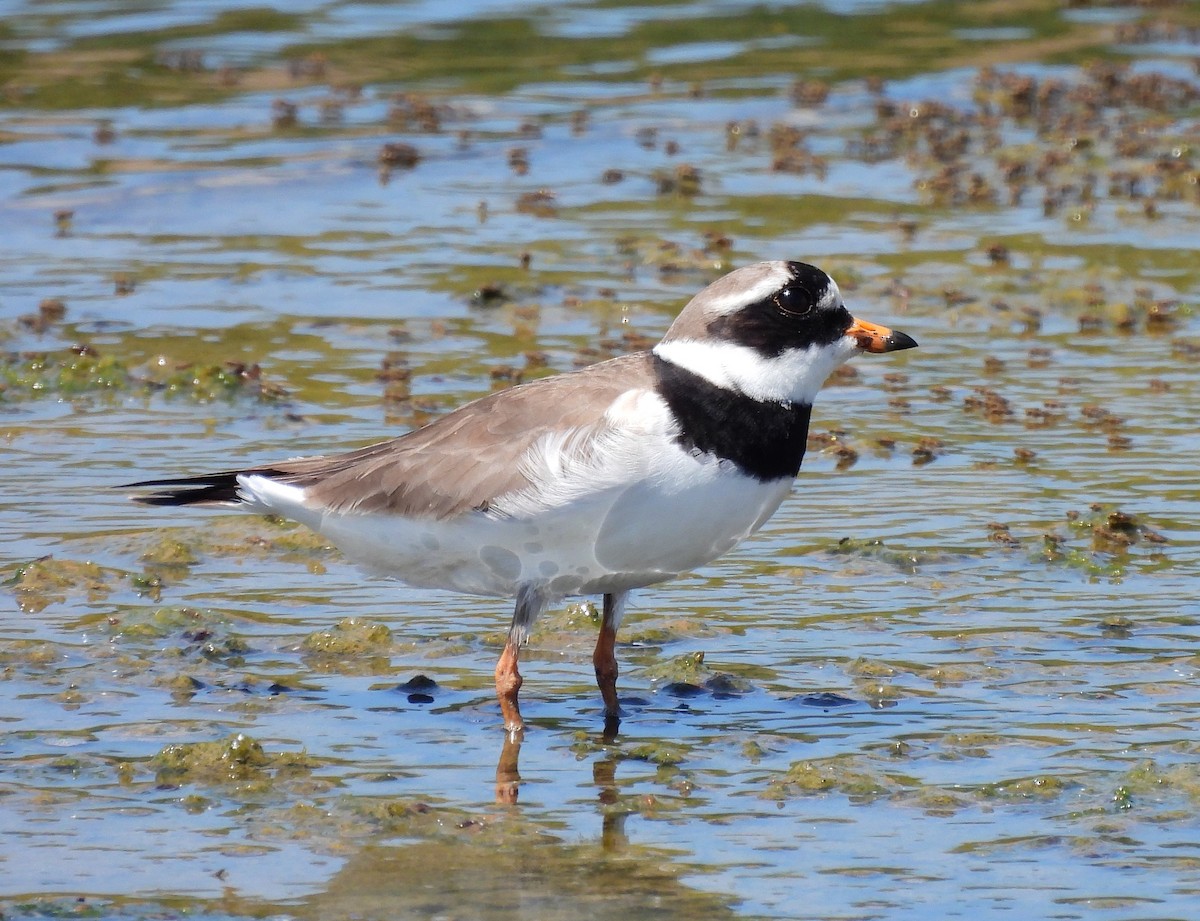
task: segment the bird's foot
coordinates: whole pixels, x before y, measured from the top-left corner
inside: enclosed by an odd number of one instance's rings
[[[604,719],[603,738],[606,742],[614,740],[619,732],[622,711],[619,708],[614,711],[605,710]]]

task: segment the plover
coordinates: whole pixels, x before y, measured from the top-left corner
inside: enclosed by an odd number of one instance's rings
[[[567,596],[603,594],[603,612],[593,663],[607,718],[617,720],[615,637],[631,590],[679,576],[719,557],[759,529],[780,506],[802,464],[813,400],[831,372],[858,352],[883,353],[917,346],[908,335],[852,317],[834,280],[818,268],[801,262],[770,261],[749,265],[720,278],[693,297],[654,348],[500,391],[469,403],[415,431],[353,451],[213,473],[128,484],[156,489],[136,501],[159,506],[218,504],[291,518],[319,532],[363,568],[413,585],[515,599],[515,610],[494,678],[504,723],[509,732],[520,731],[518,655],[534,620],[548,605]]]

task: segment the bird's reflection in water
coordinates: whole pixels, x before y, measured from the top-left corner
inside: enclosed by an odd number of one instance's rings
[[[600,839],[566,842],[526,809],[506,810],[502,822],[483,826],[491,832],[459,834],[439,832],[410,839],[404,845],[369,845],[348,859],[323,892],[311,896],[291,914],[301,919],[358,918],[367,920],[380,919],[447,917],[480,919],[484,921],[625,921],[645,917],[693,917],[726,921],[739,917],[730,907],[732,899],[690,888],[679,877],[696,875],[696,866],[677,864],[678,854],[629,842],[625,827],[629,813],[622,808],[616,773],[621,754],[614,734],[602,735],[604,746],[591,767],[601,821]],[[496,801],[506,807],[517,803],[520,788],[519,759],[524,734],[506,734],[496,771]]]
[[[517,803],[519,796],[520,775],[519,770],[519,758],[521,746],[524,739],[524,730],[504,733],[504,741],[496,770],[495,787],[495,799],[498,804],[509,805]]]
[[[519,763],[520,750],[524,739],[524,730],[506,732],[496,770],[495,785],[495,801],[503,806],[518,803],[520,782]],[[594,781],[600,789],[600,804],[609,806],[617,801],[617,791],[615,781],[616,759],[610,748],[606,748],[606,755],[594,765]],[[619,728],[619,716],[606,715],[601,740],[606,747],[614,745],[617,739]]]
[[[625,823],[629,813],[616,807],[618,803],[618,790],[616,782],[616,769],[618,761],[615,749],[611,748],[606,749],[604,755],[593,764],[593,780],[598,789],[598,799],[601,807],[602,827],[600,843],[603,851],[611,853],[622,851],[628,843],[625,830]],[[615,732],[611,735],[606,731],[604,742],[611,742],[615,740]]]

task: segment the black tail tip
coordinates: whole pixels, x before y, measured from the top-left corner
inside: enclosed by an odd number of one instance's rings
[[[241,501],[238,491],[237,473],[205,475],[191,478],[140,481],[122,485],[115,488],[126,490],[149,489],[155,490],[145,495],[135,495],[130,498],[137,504],[162,507],[175,507],[198,504],[231,503],[235,504]]]

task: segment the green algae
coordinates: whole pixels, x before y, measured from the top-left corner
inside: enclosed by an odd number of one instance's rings
[[[1150,572],[1169,570],[1173,564],[1168,548],[1170,540],[1141,517],[1121,510],[1115,506],[1098,503],[1081,512],[1071,510],[1065,517],[1065,523],[1043,531],[1040,536],[1040,546],[1033,560],[1080,571],[1089,576],[1119,581],[1131,570]],[[1037,548],[1036,539],[1028,542]],[[1023,542],[1010,537],[1018,545]]]
[[[148,566],[172,568],[185,568],[196,564],[199,560],[192,545],[184,541],[168,537],[164,537],[153,546],[145,551],[139,559]]]
[[[102,627],[114,637],[129,641],[156,640],[174,636],[195,638],[210,637],[214,631],[225,628],[229,622],[226,616],[213,610],[173,605],[164,607],[125,606],[105,615]]]
[[[622,636],[628,644],[639,646],[659,646],[690,639],[719,637],[730,632],[728,628],[717,626],[700,616],[666,618],[658,617],[649,621],[631,623],[627,628],[623,627]]]
[[[643,761],[661,766],[674,766],[684,763],[688,757],[688,746],[682,744],[659,741],[627,747],[623,752],[623,756],[633,760]]]
[[[1021,803],[1054,801],[1071,792],[1078,792],[1082,787],[1081,780],[1045,774],[986,783],[969,788],[946,789],[936,786],[917,783],[913,777],[880,771],[862,763],[857,757],[838,757],[794,762],[786,772],[771,776],[760,794],[765,799],[780,800],[800,796],[835,794],[847,797],[852,802],[861,804],[884,798],[915,806],[932,814],[949,815],[988,803]],[[1132,772],[1126,789],[1136,789],[1138,781]]]
[[[1003,737],[996,733],[977,733],[955,733],[945,736],[940,742],[946,754],[950,757],[985,758],[990,756],[993,749],[1004,743]]]
[[[582,644],[586,645],[594,641],[601,622],[600,609],[589,599],[553,607],[537,619],[530,640],[542,649],[564,649]],[[497,637],[497,644],[502,644],[503,640]],[[497,608],[498,614],[504,609]]]
[[[1076,786],[1070,779],[1052,775],[1038,775],[1030,777],[1016,778],[985,785],[977,791],[977,795],[988,800],[1020,801],[1057,799]]]
[[[522,84],[563,80],[567,70],[596,68],[596,79],[606,79],[602,65],[628,61],[618,79],[727,82],[768,72],[807,73],[815,69],[830,81],[868,74],[891,76],[978,62],[978,49],[965,49],[953,31],[963,28],[1018,26],[1035,36],[1026,54],[1039,50],[1038,41],[1053,41],[1066,54],[1100,47],[1105,36],[1099,28],[1065,23],[1054,7],[1023,8],[1007,16],[996,4],[965,6],[941,0],[919,4],[919,12],[887,6],[848,17],[819,6],[739,8],[734,14],[649,18],[632,22],[621,34],[580,37],[547,34],[529,19],[472,20],[444,25],[434,41],[404,34],[296,46],[295,54],[326,54],[331,65],[359,80],[452,81],[464,88],[495,93],[508,91]],[[731,43],[746,42],[746,49],[713,59],[648,63],[646,54],[654,49],[710,41],[714,34]],[[995,43],[990,50],[999,59],[1021,59],[1021,42]],[[803,40],[776,45],[761,42],[764,36],[803,36]],[[447,53],[462,46],[473,49],[471,56]],[[864,56],[867,43],[878,50]],[[912,28],[918,14],[922,28]]]
[[[18,672],[26,672],[36,674],[43,674],[53,666],[64,659],[63,651],[53,643],[33,640],[11,640],[0,643],[0,677],[11,677]]]
[[[205,686],[203,682],[191,675],[183,673],[178,673],[171,676],[158,679],[155,684],[160,687],[167,689],[173,697],[183,700],[189,699]]]
[[[111,918],[115,912],[120,911],[115,902],[105,899],[92,899],[81,897],[65,898],[43,898],[15,901],[6,900],[0,901],[0,911],[5,918],[24,919],[104,919]]]
[[[71,399],[107,394],[162,394],[169,398],[181,398],[202,402],[248,397],[265,403],[279,403],[287,399],[287,392],[277,384],[264,378],[260,366],[233,362],[201,366],[162,358],[150,365],[132,366],[118,357],[99,354],[92,346],[78,346],[56,352],[8,353],[0,356],[0,403],[13,403],[38,398]]]
[[[1128,808],[1142,800],[1165,797],[1169,795],[1181,796],[1193,804],[1200,801],[1200,769],[1192,764],[1178,764],[1162,767],[1155,760],[1147,759],[1139,762],[1126,773],[1118,790],[1120,797],[1117,801],[1118,807]]]
[[[60,604],[70,597],[80,597],[88,601],[98,601],[107,597],[114,589],[114,584],[122,574],[93,562],[47,557],[17,567],[13,573],[3,584],[9,588],[23,611],[37,613],[54,604]]]
[[[392,632],[385,624],[349,617],[341,620],[330,628],[313,632],[306,636],[300,644],[301,651],[313,667],[323,671],[334,671],[346,674],[390,674],[390,655],[395,647]]]
[[[314,553],[328,554],[332,550],[332,546],[328,540],[313,530],[297,523],[268,515],[264,520],[270,527],[266,539],[248,539],[246,543],[266,544],[272,551],[281,553],[286,557],[297,555],[310,555]],[[216,552],[221,552],[219,546]]]
[[[116,543],[128,549],[146,568],[138,577],[151,580],[162,577],[177,578],[184,576],[189,568],[211,558],[242,560],[276,559],[304,564],[310,571],[319,573],[324,561],[338,554],[327,539],[303,525],[273,516],[253,516],[231,514],[207,521],[203,529],[188,527],[168,527],[146,532],[130,532],[117,541],[106,539],[105,546],[110,548]],[[79,545],[87,549],[95,542],[84,540]]]
[[[149,762],[159,784],[172,786],[193,785],[216,787],[233,786],[244,792],[268,792],[282,782],[299,777],[306,778],[317,768],[317,761],[303,752],[269,752],[256,739],[238,732],[218,741],[179,743],[164,747]]]
[[[336,656],[361,654],[366,652],[384,650],[392,646],[392,632],[386,625],[363,621],[356,618],[345,618],[329,629],[316,632],[307,636],[302,646],[308,651]]]
[[[705,665],[705,654],[702,650],[683,654],[648,667],[645,671],[645,676],[654,682],[665,684],[674,683],[699,684],[712,674],[712,669]]]
[[[881,562],[896,569],[908,572],[917,572],[924,563],[934,561],[930,555],[895,549],[886,545],[883,540],[875,538],[862,538],[842,537],[830,551],[839,556],[858,558]]]
[[[891,678],[899,675],[899,670],[894,666],[886,662],[859,657],[849,664],[846,672],[855,677],[865,679]]]
[[[321,41],[304,40],[306,24],[301,16],[269,9],[219,10],[200,22],[112,35],[84,35],[58,49],[7,53],[0,61],[0,101],[47,109],[109,107],[137,98],[158,105],[212,101],[247,89],[287,90],[329,81],[341,84],[392,82],[501,94],[524,84],[554,83],[591,69],[598,80],[633,80],[664,88],[716,82],[724,93],[746,92],[736,82],[769,73],[818,74],[825,82],[864,76],[899,77],[927,70],[1053,57],[1064,61],[1103,54],[1108,35],[1099,25],[1067,21],[1056,4],[1022,4],[1008,13],[1000,4],[964,4],[935,0],[925,3],[865,9],[850,17],[818,6],[740,8],[733,14],[646,17],[630,22],[619,34],[565,35],[547,32],[531,19],[515,17],[472,18],[389,35],[364,35]],[[200,50],[166,51],[171,42],[194,42],[241,32],[281,33],[294,39],[281,53],[289,64],[213,69]],[[652,61],[654,50],[710,41],[714,35],[743,48],[712,58]],[[963,43],[959,30],[999,30],[1016,29],[1029,38]]]
[[[785,773],[770,780],[768,785],[761,795],[767,799],[782,799],[798,796],[810,796],[831,793],[839,793],[859,802],[866,802],[897,793],[901,788],[896,782],[874,772],[856,767],[854,759],[834,758],[821,761],[798,761],[793,763]]]

